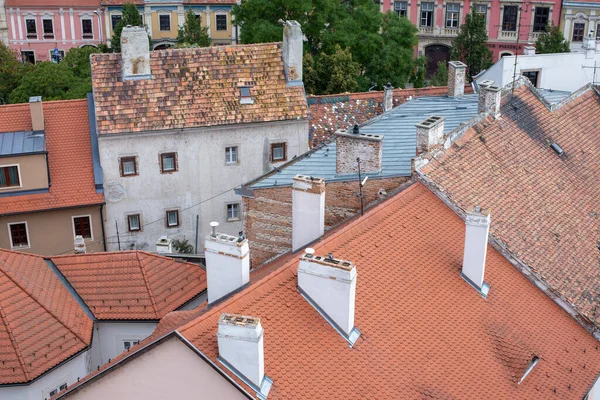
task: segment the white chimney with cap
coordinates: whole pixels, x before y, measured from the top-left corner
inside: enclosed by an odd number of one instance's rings
[[[123,80],[134,80],[147,79],[151,78],[149,41],[145,27],[127,26],[123,28],[121,36],[122,76]]]
[[[393,108],[393,86],[389,82],[385,85],[384,90],[384,97],[383,108],[384,112],[388,112],[392,110]]]
[[[416,124],[417,154],[430,151],[434,147],[441,144],[444,138],[444,123],[445,117],[441,116],[431,116]]]
[[[292,197],[292,252],[301,248],[322,236],[324,232],[325,204],[325,183],[324,179],[301,175],[297,175],[293,178]]]
[[[212,303],[220,299],[243,286],[249,282],[250,261],[248,241],[243,236],[237,237],[217,232],[218,222],[211,222],[212,232],[206,237],[204,249],[205,253],[208,297],[208,304]]]
[[[489,210],[484,210],[477,206],[471,212],[467,212],[465,223],[466,225],[466,230],[463,261],[462,271],[461,276],[485,297],[489,291],[489,285],[484,282],[484,276],[487,250],[489,229],[491,220]]]
[[[298,270],[298,286],[302,294],[352,346],[361,333],[354,327],[356,285],[357,277],[356,266],[353,262],[337,259],[331,254],[326,257],[314,255],[314,250],[309,248],[300,260]]]
[[[303,35],[300,24],[296,21],[290,20],[292,21],[285,21],[283,31],[283,58],[286,78],[288,85],[301,85],[303,80]]]

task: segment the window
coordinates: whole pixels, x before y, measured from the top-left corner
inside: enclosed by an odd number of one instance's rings
[[[167,210],[166,213],[166,223],[167,227],[178,227],[179,225],[179,211],[177,210]]]
[[[549,18],[549,13],[550,9],[547,7],[535,7],[533,31],[536,32],[543,32],[548,24]]]
[[[447,3],[446,6],[446,28],[458,28],[459,19],[460,5],[461,4],[455,3]]]
[[[91,19],[82,19],[82,35],[83,39],[93,39],[92,21]]]
[[[128,222],[128,230],[131,232],[140,231],[141,229],[140,218],[140,214],[132,214],[127,216]]]
[[[278,162],[285,161],[286,159],[286,144],[284,143],[273,143],[275,144],[271,144],[271,161],[274,162]]]
[[[27,19],[25,20],[26,24],[27,38],[32,38],[37,39],[37,36],[36,23],[35,19]]]
[[[597,28],[596,31],[596,39],[599,40],[600,38],[600,23],[595,27]]]
[[[73,221],[74,229],[75,236],[81,236],[85,239],[92,239],[91,226],[90,216],[80,216],[76,217],[73,217]]]
[[[112,30],[114,31],[119,22],[121,21],[122,17],[121,15],[111,15],[111,20]]]
[[[394,1],[394,10],[398,15],[400,17],[407,17],[407,2],[405,1]]]
[[[234,203],[232,204],[227,204],[227,221],[236,221],[240,219],[240,207],[239,203]]]
[[[16,187],[20,187],[19,173],[18,166],[4,166],[0,168],[0,188]]]
[[[122,177],[129,176],[135,176],[138,174],[137,167],[137,162],[136,157],[122,157],[120,160],[120,165],[121,175]]]
[[[123,350],[126,351],[128,350],[135,345],[139,344],[139,340],[123,340]]]
[[[43,30],[44,38],[54,39],[53,25],[53,21],[50,19],[44,19],[42,20],[43,24]]]
[[[170,19],[170,15],[166,14],[167,15],[160,15],[159,17],[159,21],[160,31],[170,31],[171,29]]]
[[[502,31],[516,31],[517,21],[518,10],[518,6],[505,6],[504,5]]]
[[[574,23],[572,41],[576,42],[580,42],[583,41],[583,40],[585,25],[584,23]]]
[[[538,87],[538,79],[539,71],[522,71],[522,75],[530,80],[533,86]]]
[[[21,222],[17,223],[9,224],[10,235],[11,241],[11,248],[22,247],[29,247],[29,242],[28,238],[27,225],[25,222]]]
[[[230,164],[237,163],[238,161],[238,150],[237,146],[234,146],[230,147],[226,147],[226,163]]]
[[[485,24],[487,15],[487,5],[485,4],[476,4],[474,8],[475,14],[478,15],[482,16],[484,20],[484,24]]]
[[[53,62],[58,63],[63,59],[64,59],[64,51],[62,50],[58,50],[55,54],[55,51],[53,50],[49,50],[50,56],[50,58]]]
[[[254,102],[250,94],[251,87],[249,86],[242,86],[244,87],[240,87],[240,104],[253,104]]]
[[[173,172],[177,171],[176,154],[177,153],[164,153],[160,155],[161,165],[161,173],[166,173]]]
[[[421,9],[420,26],[427,27],[432,27],[433,25],[433,19],[434,3],[421,3]]]
[[[50,390],[48,394],[51,397],[66,389],[67,388],[67,384],[66,382]]]
[[[33,51],[21,51],[21,55],[22,59],[23,62],[27,62],[33,64],[35,64],[35,52]]]
[[[219,31],[226,31],[227,29],[227,15],[223,14],[220,14],[216,15],[216,30]]]

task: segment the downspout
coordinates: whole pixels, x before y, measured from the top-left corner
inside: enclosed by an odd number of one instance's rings
[[[107,250],[105,234],[104,222],[103,213],[103,205],[100,205],[100,209],[101,225],[102,235],[103,249],[105,253]]]

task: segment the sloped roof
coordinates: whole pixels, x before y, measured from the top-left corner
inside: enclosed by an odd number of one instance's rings
[[[104,204],[104,199],[102,193],[96,193],[93,171],[92,154],[87,100],[69,100],[67,101],[51,101],[42,103],[44,113],[46,149],[48,153],[48,161],[50,177],[52,184],[47,193],[0,197],[0,215],[15,214],[34,211],[41,211],[61,208]],[[32,129],[29,104],[0,106],[0,137],[6,132],[28,131]]]
[[[261,44],[161,50],[150,53],[152,79],[122,81],[121,69],[121,53],[92,55],[92,73],[98,132],[104,134],[185,128],[245,123],[303,119],[309,117],[303,86],[287,86],[282,57],[282,43]],[[251,86],[250,93],[254,100],[254,104],[240,104],[240,90],[241,86]]]
[[[0,249],[0,361],[0,384],[10,384],[27,382],[37,377],[90,345],[93,322],[46,263],[42,257]]]
[[[259,316],[264,329],[265,373],[274,380],[269,399],[321,398],[429,398],[440,399],[461,398],[546,399],[550,398],[581,399],[600,371],[600,356],[595,339],[490,246],[487,255],[486,280],[492,287],[485,300],[459,276],[463,254],[465,223],[422,184],[415,184],[314,246],[317,254],[333,253],[336,257],[356,262],[358,272],[356,295],[355,324],[362,334],[352,349],[347,343],[297,291],[297,257],[275,272],[177,330],[218,365],[217,320],[223,312]],[[521,384],[517,383],[534,355],[541,360]],[[492,211],[492,220],[499,214]]]
[[[506,245],[507,249],[537,273],[557,293],[562,296],[596,327],[600,327],[600,279],[598,273],[600,266],[600,134],[600,97],[594,89],[577,92],[561,107],[552,113],[526,85],[515,90],[514,108],[505,102],[501,110],[502,116],[497,122],[489,120],[470,129],[462,139],[445,152],[437,155],[421,171],[450,199],[464,209],[477,203],[493,209],[491,232]],[[549,146],[555,142],[566,152],[561,157]]]
[[[98,320],[158,320],[198,295],[206,289],[206,274],[198,265],[174,260],[169,258],[141,251],[123,251],[125,252],[96,253],[81,255],[51,256],[51,260],[66,278],[88,306]]]

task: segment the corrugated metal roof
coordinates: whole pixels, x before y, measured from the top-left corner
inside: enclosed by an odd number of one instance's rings
[[[7,156],[41,152],[45,151],[45,136],[43,131],[22,131],[20,132],[12,132],[0,133],[0,156]]]
[[[547,101],[551,104],[559,103],[560,102],[571,94],[571,92],[567,91],[554,90],[550,89],[537,89],[540,93],[545,99]]]
[[[444,97],[420,97],[407,102],[382,115],[371,120],[361,127],[361,132],[365,133],[383,135],[382,170],[378,173],[365,175],[376,178],[384,177],[411,176],[411,160],[416,154],[416,124],[428,117],[436,115],[446,117],[444,123],[444,132],[448,133],[477,115],[478,107],[478,98],[476,93],[458,98]],[[324,178],[327,182],[354,179],[356,176],[346,174],[342,176],[336,176],[336,144],[333,142],[316,150],[304,158],[284,168],[279,172],[251,185],[250,188],[254,189],[278,186],[288,186],[292,184],[293,177],[300,174]]]

